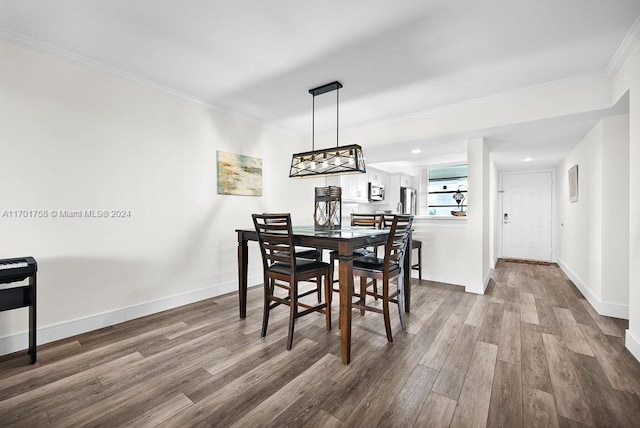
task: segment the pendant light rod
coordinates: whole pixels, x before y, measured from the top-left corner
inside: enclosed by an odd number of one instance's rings
[[[312,150],[315,150],[315,94],[312,98]]]
[[[336,90],[336,147],[339,147],[339,89],[344,86],[338,81],[333,82],[329,83],[309,90],[309,93],[313,95],[312,100],[312,150],[315,150],[315,97],[322,94]]]

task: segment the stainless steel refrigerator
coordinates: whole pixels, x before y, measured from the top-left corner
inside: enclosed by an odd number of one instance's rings
[[[410,214],[415,215],[417,206],[417,191],[414,189],[405,187],[401,187],[400,197],[400,201],[402,206],[402,214]]]

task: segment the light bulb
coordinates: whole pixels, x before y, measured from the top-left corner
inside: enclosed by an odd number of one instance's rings
[[[336,157],[334,163],[335,166],[339,166],[340,164],[340,158],[338,157]]]
[[[328,167],[328,161],[326,160],[324,160],[322,164],[323,167],[326,168]]]
[[[315,170],[316,166],[316,162],[315,161],[311,161],[310,164],[310,168],[313,170]]]

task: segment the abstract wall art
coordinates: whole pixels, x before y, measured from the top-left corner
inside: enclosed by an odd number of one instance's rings
[[[262,196],[262,159],[236,154],[219,151],[217,151],[217,194],[227,195]]]

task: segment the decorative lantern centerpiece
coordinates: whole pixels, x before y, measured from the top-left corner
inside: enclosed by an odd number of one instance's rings
[[[315,200],[314,221],[315,229],[325,230],[337,229],[341,229],[341,220],[342,216],[341,209],[341,188],[337,186],[330,186],[326,187],[315,187]]]

